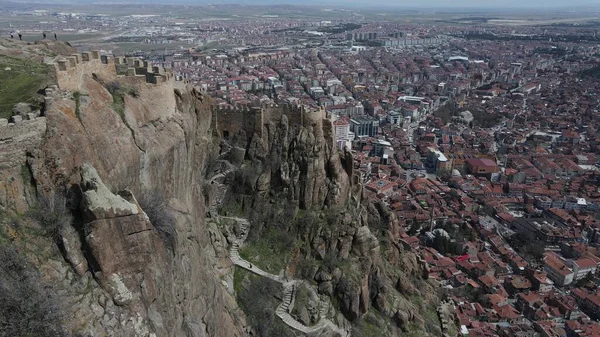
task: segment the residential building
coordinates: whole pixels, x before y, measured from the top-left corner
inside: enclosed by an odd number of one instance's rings
[[[350,127],[352,132],[358,137],[363,136],[368,136],[372,137],[378,134],[379,126],[379,121],[368,117],[355,117],[350,120]]]
[[[436,149],[429,147],[428,150],[428,160],[430,164],[434,167],[437,173],[448,172],[451,170],[451,163],[448,159],[443,153]]]
[[[490,159],[484,158],[472,158],[465,160],[467,167],[470,173],[476,176],[483,176],[491,179],[492,174],[499,172],[499,168],[495,161]]]
[[[574,273],[574,281],[578,281],[584,278],[589,274],[594,274],[597,269],[597,265],[593,260],[586,258],[575,260],[567,260],[567,263]]]
[[[544,261],[544,270],[548,273],[548,277],[558,286],[563,286],[568,285],[572,283],[574,279],[574,273],[567,265],[564,259],[563,259],[554,252],[550,252],[545,254]]]

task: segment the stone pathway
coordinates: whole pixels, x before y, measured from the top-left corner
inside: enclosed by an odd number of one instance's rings
[[[249,262],[243,259],[239,255],[239,244],[236,240],[233,244],[230,250],[230,258],[235,265],[243,268],[256,274],[270,279],[279,283],[283,283],[279,276],[266,272],[259,268],[253,265]]]
[[[212,184],[217,184],[218,192],[214,202],[214,206],[219,206],[222,202],[226,194],[227,190],[227,185],[218,182],[217,180],[220,179],[224,178],[232,171],[231,169],[222,172],[216,175],[210,179],[209,183]]]
[[[209,182],[211,184],[212,184],[218,179],[225,178],[229,173],[233,171],[233,169],[227,169],[229,170],[222,171],[222,172],[217,174],[210,179]]]
[[[303,280],[286,280],[280,276],[269,273],[261,269],[240,257],[239,252],[240,245],[244,242],[247,236],[249,223],[247,219],[232,217],[223,217],[221,218],[237,221],[240,225],[240,234],[237,239],[232,245],[230,251],[230,258],[233,264],[253,273],[270,279],[283,285],[283,297],[282,301],[276,309],[276,315],[281,318],[286,325],[305,334],[315,333],[324,329],[328,328],[337,333],[343,337],[350,337],[350,333],[344,330],[328,319],[325,316],[329,310],[329,304],[322,301],[320,310],[321,318],[317,324],[309,327],[299,322],[290,315],[294,302],[296,290],[299,285],[305,285],[314,292],[314,287]]]
[[[447,336],[449,332],[449,327],[448,306],[453,305],[443,300],[439,305],[436,310],[439,317],[443,336]]]

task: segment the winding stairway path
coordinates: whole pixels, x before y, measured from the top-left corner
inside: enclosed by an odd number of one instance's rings
[[[320,312],[321,318],[319,322],[313,326],[307,326],[299,322],[291,316],[296,290],[301,285],[305,285],[312,291],[316,293],[313,286],[302,280],[297,279],[291,280],[287,280],[277,275],[266,272],[240,257],[239,252],[240,247],[247,237],[249,223],[248,219],[232,217],[221,217],[224,219],[234,220],[240,224],[240,234],[230,248],[230,258],[233,264],[253,273],[270,279],[283,285],[283,297],[282,301],[276,309],[276,315],[283,320],[286,325],[305,334],[311,334],[322,330],[328,328],[337,333],[343,337],[350,337],[350,333],[341,328],[324,316],[329,310],[329,304],[326,302],[321,302]]]

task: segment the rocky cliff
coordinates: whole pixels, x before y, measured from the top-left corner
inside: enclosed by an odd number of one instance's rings
[[[436,310],[438,299],[434,286],[427,281],[426,266],[418,261],[416,255],[401,245],[397,233],[398,226],[393,214],[386,211],[386,206],[364,198],[361,184],[352,184],[352,159],[351,154],[335,150],[330,122],[325,119],[321,125],[304,126],[292,124],[283,115],[279,120],[270,121],[264,134],[249,136],[242,130],[229,141],[222,140],[219,162],[229,170],[224,183],[230,187],[219,208],[223,214],[249,217],[251,225],[249,231],[249,245],[241,250],[247,258],[274,273],[282,272],[290,277],[300,277],[314,283],[321,295],[330,297],[344,317],[335,317],[337,324],[353,329],[353,336],[383,335],[402,336],[411,333],[415,336],[430,335],[441,335]],[[237,299],[244,302],[243,289]],[[250,313],[252,322],[260,319]],[[266,324],[259,320],[256,324]]]
[[[206,99],[191,88],[174,89],[173,84],[161,86],[120,84],[123,91],[111,91],[108,84],[90,74],[84,77],[77,92],[65,92],[56,88],[47,90],[45,107],[41,120],[10,124],[2,129],[3,146],[14,153],[2,163],[1,205],[4,221],[2,237],[11,242],[43,275],[42,282],[59,295],[58,305],[64,313],[62,323],[66,334],[92,336],[243,336],[244,316],[214,270],[208,229],[205,225],[205,198],[202,185],[208,164],[217,147],[211,128],[211,113]],[[49,215],[62,212],[69,216],[42,222]]]
[[[90,314],[102,317],[92,335],[145,336],[152,332],[157,336],[242,336],[243,315],[234,315],[236,308],[234,299],[227,293],[213,270],[208,251],[212,249],[204,221],[205,210],[202,183],[206,167],[214,148],[210,122],[210,111],[202,96],[192,90],[183,89],[164,93],[160,96],[151,88],[138,87],[138,97],[124,96],[124,107],[114,107],[112,94],[99,82],[90,77],[86,80],[78,102],[68,97],[54,97],[52,109],[47,111],[48,127],[39,167],[34,173],[36,183],[42,186],[68,186],[68,199],[73,199],[74,213],[81,212],[81,218],[75,218],[77,236],[62,238],[73,250],[65,250],[67,261],[78,261],[88,255],[88,269],[73,267],[83,275],[89,273],[108,294],[114,305],[100,308]],[[118,197],[110,191],[128,191]],[[156,97],[166,97],[157,105]]]
[[[35,335],[132,336],[226,336],[269,335],[247,300],[260,292],[261,284],[236,277],[227,253],[236,230],[219,215],[243,216],[250,220],[248,251],[243,252],[249,259],[289,276],[304,278],[333,301],[336,324],[349,329],[354,327],[353,336],[367,335],[368,331],[396,337],[406,332],[440,334],[429,315],[437,300],[431,285],[424,278],[424,267],[397,242],[393,216],[363,197],[361,185],[352,185],[352,156],[336,150],[331,122],[326,119],[300,125],[292,122],[284,115],[264,122],[264,131],[243,130],[221,140],[209,98],[192,88],[169,81],[158,85],[130,78],[107,78],[91,73],[77,78],[77,90],[65,91],[53,85],[45,90],[41,116],[0,127],[0,200],[1,212],[0,246],[12,246],[38,276],[50,305],[38,314],[40,321],[54,320],[59,328],[28,331]],[[294,335],[286,326],[277,331],[277,336]],[[10,287],[0,288],[3,299]],[[259,308],[263,317],[269,308]],[[0,265],[5,271],[13,267]]]

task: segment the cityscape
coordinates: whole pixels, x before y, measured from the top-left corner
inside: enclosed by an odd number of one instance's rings
[[[323,118],[331,122],[334,145],[342,158],[351,158],[350,179],[363,186],[362,197],[388,217],[389,225],[384,229],[397,245],[415,254],[426,266],[427,278],[452,308],[448,318],[457,328],[441,328],[447,336],[487,336],[600,337],[600,9],[571,17],[550,15],[406,12],[402,14],[321,7],[217,5],[171,7],[130,6],[125,14],[110,6],[104,8],[32,5],[15,5],[0,10],[2,38],[33,44],[67,41],[80,52],[98,51],[99,57],[138,58],[137,68],[160,67],[177,83],[191,86],[211,99],[211,108],[217,119],[221,112],[279,106],[295,106],[323,113]],[[220,127],[222,139],[232,140],[235,130]]]

